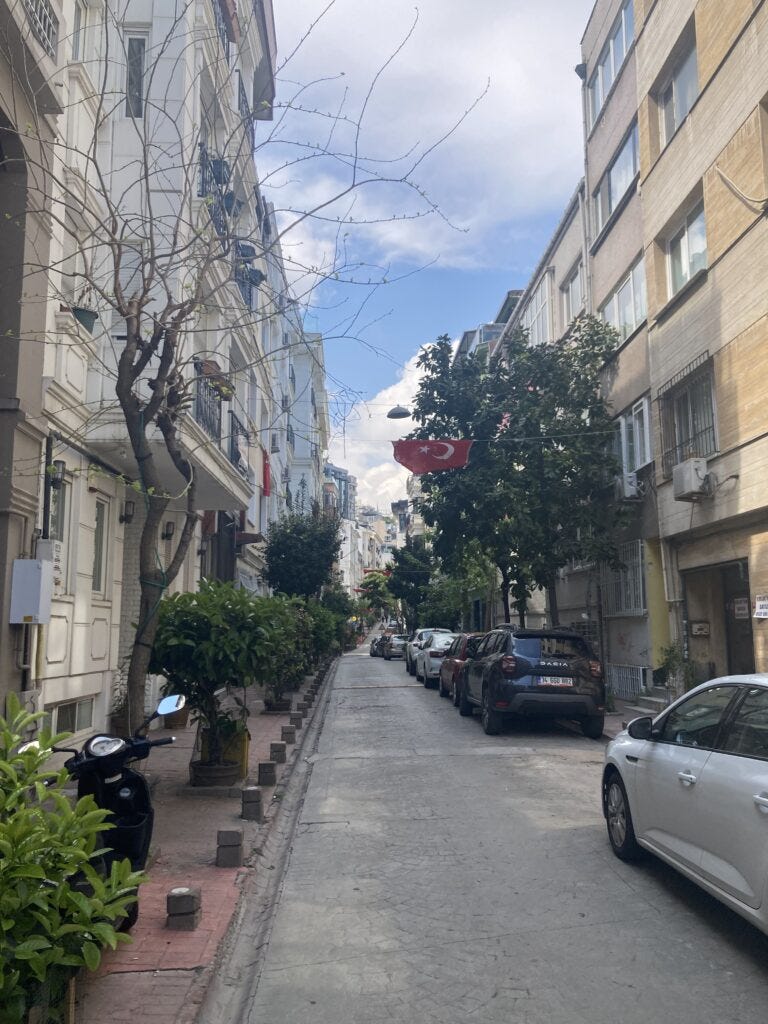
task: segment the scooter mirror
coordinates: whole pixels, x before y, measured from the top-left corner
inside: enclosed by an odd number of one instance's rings
[[[159,716],[169,715],[176,711],[180,710],[186,705],[186,698],[182,695],[171,695],[162,699],[158,705],[155,714]]]

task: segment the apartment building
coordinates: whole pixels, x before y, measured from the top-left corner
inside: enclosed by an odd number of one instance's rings
[[[322,335],[314,333],[303,333],[292,350],[289,377],[291,404],[291,425],[294,441],[291,471],[291,490],[296,508],[308,512],[314,504],[322,505],[322,491],[325,478],[323,467],[330,436]]]
[[[114,390],[127,325],[109,300],[115,288],[136,295],[149,272],[158,273],[150,309],[160,309],[163,300],[181,303],[198,285],[206,297],[183,327],[173,384],[184,406],[177,427],[179,456],[193,468],[199,523],[172,590],[192,590],[202,576],[232,579],[263,593],[263,541],[267,528],[291,503],[291,347],[301,335],[280,252],[274,210],[262,193],[255,161],[258,122],[271,117],[276,53],[271,3],[257,0],[235,6],[227,0],[207,0],[169,12],[159,4],[133,0],[117,13],[75,0],[3,3],[0,48],[0,201],[5,224],[0,240],[0,305],[5,354],[0,374],[0,491],[0,621],[1,697],[9,688],[27,694],[30,705],[48,710],[54,727],[78,732],[102,727],[127,662],[136,622],[141,620],[138,552],[147,501]],[[173,496],[158,531],[157,564],[167,568],[186,517],[186,487],[157,430],[147,438],[162,489]],[[51,615],[8,625],[14,559],[39,560],[50,583]],[[320,339],[315,339],[315,411],[320,436],[328,424]],[[122,234],[120,267],[111,269],[102,235],[108,209],[118,218]],[[148,255],[160,242],[177,254],[161,274]],[[138,394],[147,401],[152,389],[142,379]]]
[[[765,365],[768,358],[768,222],[768,4],[743,0],[717,4],[704,0],[661,0],[637,3],[637,65],[643,242],[648,280],[649,346],[659,527],[669,564],[668,585],[673,628],[698,679],[726,672],[768,671],[768,636],[764,619],[755,617],[757,600],[768,592],[768,533],[766,529],[768,442]]]

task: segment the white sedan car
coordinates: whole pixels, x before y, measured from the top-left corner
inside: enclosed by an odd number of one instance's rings
[[[416,653],[416,680],[424,683],[424,687],[436,686],[439,679],[440,669],[444,655],[455,639],[458,634],[440,631],[436,631],[430,635],[426,636],[422,642],[423,646]]]
[[[645,848],[663,859],[760,929],[768,934],[768,673],[717,678],[690,691],[655,718],[638,718],[608,744],[603,777],[603,808],[612,850],[623,860],[634,860]]]

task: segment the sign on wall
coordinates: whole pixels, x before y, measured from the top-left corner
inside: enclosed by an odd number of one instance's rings
[[[768,619],[768,594],[755,595],[755,606],[754,617],[758,619]]]

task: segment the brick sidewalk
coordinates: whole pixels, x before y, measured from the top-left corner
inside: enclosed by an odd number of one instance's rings
[[[240,798],[212,795],[207,790],[190,788],[188,767],[195,741],[195,728],[175,732],[177,743],[153,750],[146,768],[156,781],[154,788],[155,823],[148,883],[141,887],[139,919],[132,932],[132,943],[120,945],[116,951],[106,951],[100,969],[78,982],[77,1024],[134,1024],[137,1013],[150,1024],[192,1024],[202,1001],[219,948],[237,907],[244,879],[253,868],[246,865],[249,853],[268,829],[274,814],[273,787],[261,788],[266,822],[262,825],[240,819]],[[261,702],[253,700],[248,725],[250,735],[249,778],[256,780],[259,762],[269,759],[270,742],[279,741],[282,726],[288,724],[288,714],[263,715]],[[202,890],[202,921],[192,933],[166,929],[166,895],[172,887],[197,886]],[[215,868],[217,830],[225,828],[243,828],[246,866],[238,869]],[[293,746],[288,746],[286,764],[277,766],[278,784],[294,764],[309,721],[323,700],[320,694]],[[157,739],[167,733],[161,730],[151,733]],[[303,689],[294,696],[294,704],[302,698]]]

